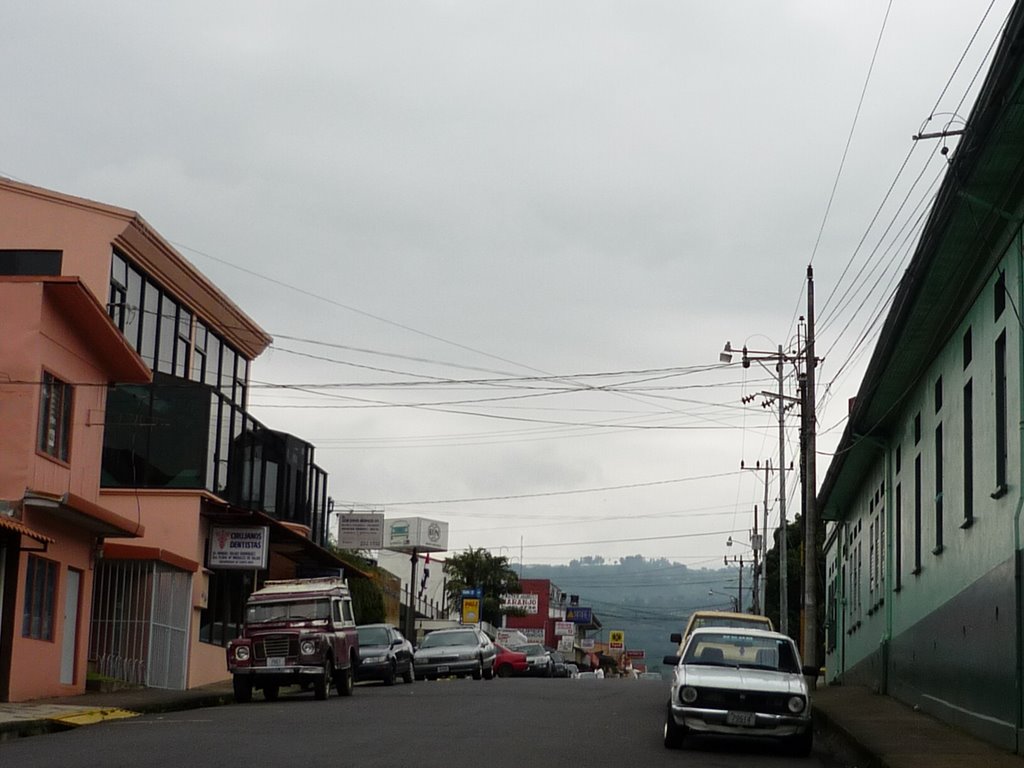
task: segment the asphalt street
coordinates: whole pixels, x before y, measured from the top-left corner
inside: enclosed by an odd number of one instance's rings
[[[393,685],[360,684],[352,697],[315,701],[311,693],[284,694],[276,703],[263,702],[258,694],[254,703],[139,716],[53,734],[0,743],[0,765],[75,768],[145,765],[149,768],[246,766],[256,768],[296,765],[411,766],[485,765],[489,768],[515,768],[571,765],[628,767],[685,765],[691,768],[803,765],[812,768],[840,765],[827,752],[818,750],[806,761],[782,753],[773,742],[695,741],[682,751],[667,751],[660,740],[668,685],[656,681],[527,679],[473,681],[468,679]]]

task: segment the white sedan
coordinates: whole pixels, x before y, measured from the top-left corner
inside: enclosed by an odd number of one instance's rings
[[[811,752],[813,737],[810,696],[805,676],[818,674],[816,669],[802,667],[796,646],[788,636],[770,631],[721,627],[710,627],[694,631],[687,641],[681,657],[667,656],[663,662],[675,666],[663,735],[666,748],[679,748],[688,734],[771,737],[782,740],[795,755],[806,756]]]

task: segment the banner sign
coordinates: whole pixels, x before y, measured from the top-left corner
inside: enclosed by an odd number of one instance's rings
[[[480,600],[476,598],[463,598],[462,603],[462,623],[467,624],[474,624],[480,622]]]
[[[212,526],[210,530],[208,561],[208,567],[212,569],[266,569],[269,556],[269,526],[230,527]]]
[[[554,634],[559,637],[570,636],[575,636],[575,623],[568,621],[556,621],[554,627]]]
[[[611,630],[609,633],[609,641],[608,646],[610,650],[618,650],[620,651],[624,649],[624,631],[620,630]]]
[[[338,544],[340,548],[356,550],[361,549],[379,549],[383,548],[384,532],[384,515],[371,513],[350,513],[338,515]]]
[[[627,657],[631,659],[641,659],[645,658],[645,649],[628,649],[626,652]]]
[[[592,613],[592,609],[588,607],[571,606],[566,609],[566,620],[578,624],[590,624],[593,622]]]
[[[564,653],[572,653],[574,649],[574,637],[570,636],[564,636],[559,638],[558,642],[557,651]]]
[[[595,638],[584,638],[580,640],[581,649],[588,652],[594,651],[595,646]]]
[[[501,608],[506,609],[524,610],[526,614],[533,615],[537,614],[539,610],[539,596],[535,594],[506,594],[501,596]]]

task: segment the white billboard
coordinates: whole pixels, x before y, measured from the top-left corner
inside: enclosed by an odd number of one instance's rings
[[[208,560],[208,568],[213,569],[266,569],[269,555],[269,526],[230,527],[212,526],[210,530]]]
[[[554,632],[556,636],[564,637],[565,636],[575,636],[575,626],[574,622],[558,621],[555,624]]]
[[[448,523],[419,517],[404,518],[388,519],[384,521],[384,549],[402,552],[437,552],[448,551]]]
[[[343,513],[338,516],[338,546],[343,549],[379,549],[383,548],[384,532],[384,515],[380,513]]]

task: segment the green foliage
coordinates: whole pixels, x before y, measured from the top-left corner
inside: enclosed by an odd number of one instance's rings
[[[350,578],[349,587],[352,598],[354,616],[357,624],[376,623],[384,622],[386,618],[383,592],[378,584],[369,579],[363,578]]]
[[[493,555],[485,549],[474,549],[470,547],[466,552],[448,556],[444,566],[444,572],[448,578],[447,589],[449,600],[452,605],[460,605],[463,589],[479,588],[484,592],[481,608],[481,618],[497,627],[501,622],[500,595],[518,592],[520,588],[517,574],[511,569],[507,557]]]

